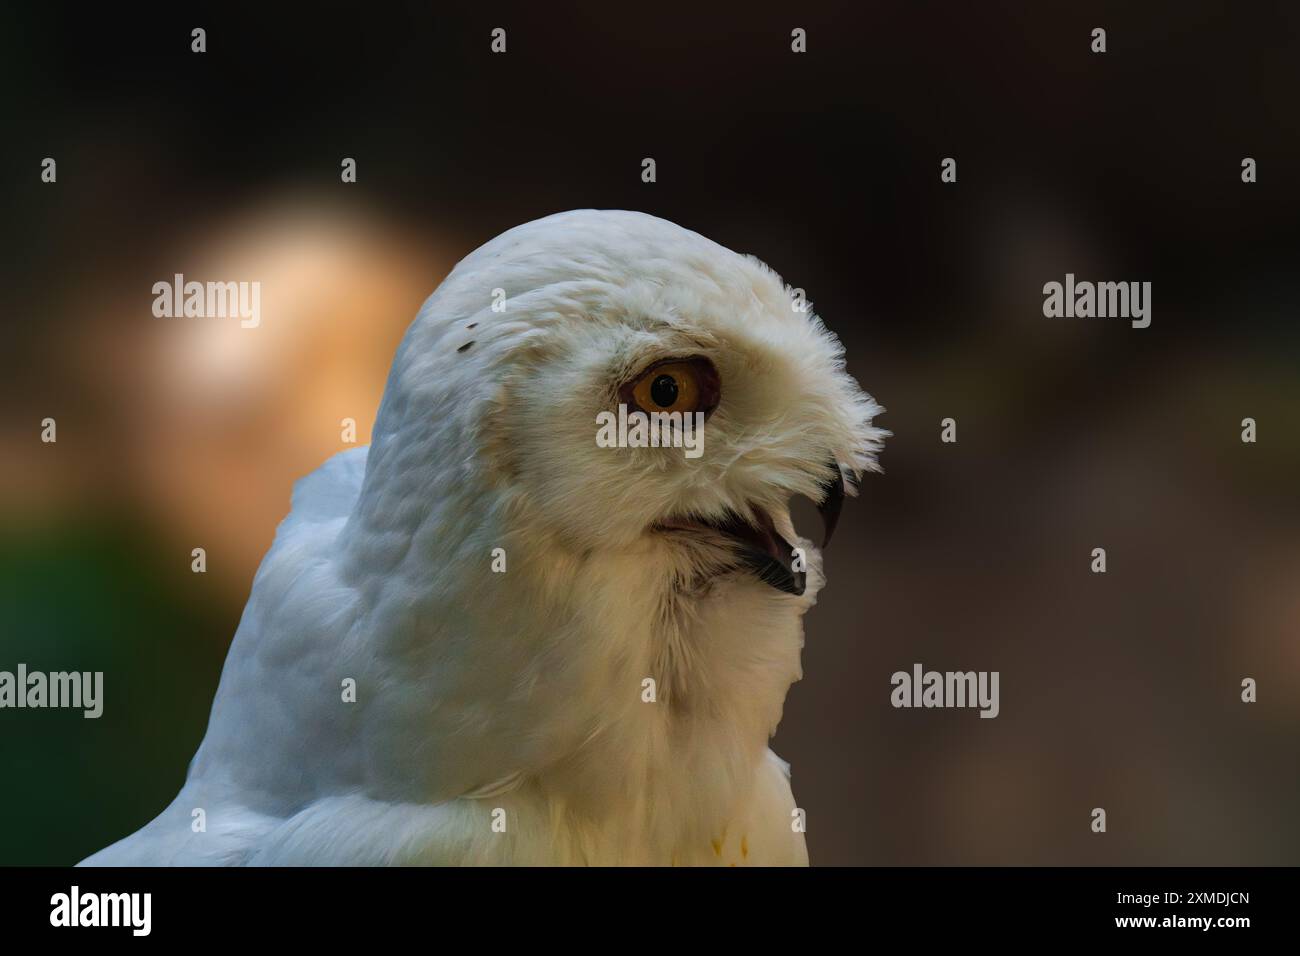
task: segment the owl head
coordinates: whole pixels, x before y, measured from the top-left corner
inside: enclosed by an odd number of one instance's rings
[[[764,264],[662,219],[634,212],[582,210],[558,214],[510,229],[464,259],[425,304],[398,351],[378,418],[360,510],[368,515],[380,551],[482,549],[506,537],[529,553],[519,556],[563,568],[570,561],[636,556],[643,563],[645,586],[683,594],[704,594],[720,577],[739,578],[797,599],[809,588],[815,545],[796,536],[788,513],[791,496],[805,495],[822,509],[828,540],[845,494],[852,494],[863,472],[874,470],[884,432],[871,423],[881,410],[846,371],[841,345],[803,299]],[[421,542],[421,529],[442,537]]]

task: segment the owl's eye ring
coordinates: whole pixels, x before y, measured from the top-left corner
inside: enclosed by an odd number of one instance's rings
[[[688,413],[701,412],[707,418],[719,404],[721,391],[720,378],[712,362],[706,357],[697,355],[688,357],[662,359],[647,366],[619,389],[619,400],[631,409],[647,413]]]

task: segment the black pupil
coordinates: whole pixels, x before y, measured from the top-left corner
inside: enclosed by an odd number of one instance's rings
[[[664,408],[670,407],[675,403],[678,393],[678,386],[676,381],[671,375],[663,374],[654,379],[650,391],[651,397],[656,404]]]

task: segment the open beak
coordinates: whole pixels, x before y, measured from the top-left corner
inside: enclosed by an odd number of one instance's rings
[[[776,531],[769,516],[756,508],[757,525],[735,517],[722,521],[705,521],[703,525],[729,538],[735,543],[738,556],[742,564],[755,572],[761,581],[779,590],[794,595],[803,595],[807,577],[804,570],[795,568],[794,546]]]
[[[806,584],[806,563],[801,561],[796,569],[795,547],[775,530],[771,518],[760,509],[754,508],[755,522],[750,522],[733,515],[724,519],[706,520],[689,519],[664,522],[658,526],[664,530],[707,530],[721,535],[731,540],[741,564],[756,573],[759,579],[780,591],[794,595],[803,595]],[[818,505],[824,528],[822,548],[828,545],[837,524],[844,498],[857,494],[857,476],[835,464],[835,476],[823,486],[823,496]]]

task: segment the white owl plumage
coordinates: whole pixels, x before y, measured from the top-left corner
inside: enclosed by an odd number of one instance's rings
[[[793,494],[819,501],[874,463],[884,433],[871,424],[879,409],[846,373],[839,343],[768,267],[664,220],[633,212],[584,210],[559,214],[511,229],[465,258],[424,304],[396,353],[369,447],[339,453],[295,486],[291,508],[260,568],[222,673],[207,732],[177,798],[149,825],[83,861],[99,865],[680,864],[805,864],[807,857],[785,766],[768,748],[791,683],[799,678],[803,618],[823,580],[815,543],[796,537],[787,506]],[[617,405],[620,388],[657,362],[690,356],[712,364],[721,396],[706,426],[705,454],[693,461],[674,448],[598,448],[595,415]],[[797,546],[808,566],[797,587],[773,587],[737,556],[748,538],[778,575]],[[344,682],[355,681],[355,701],[344,701]]]

